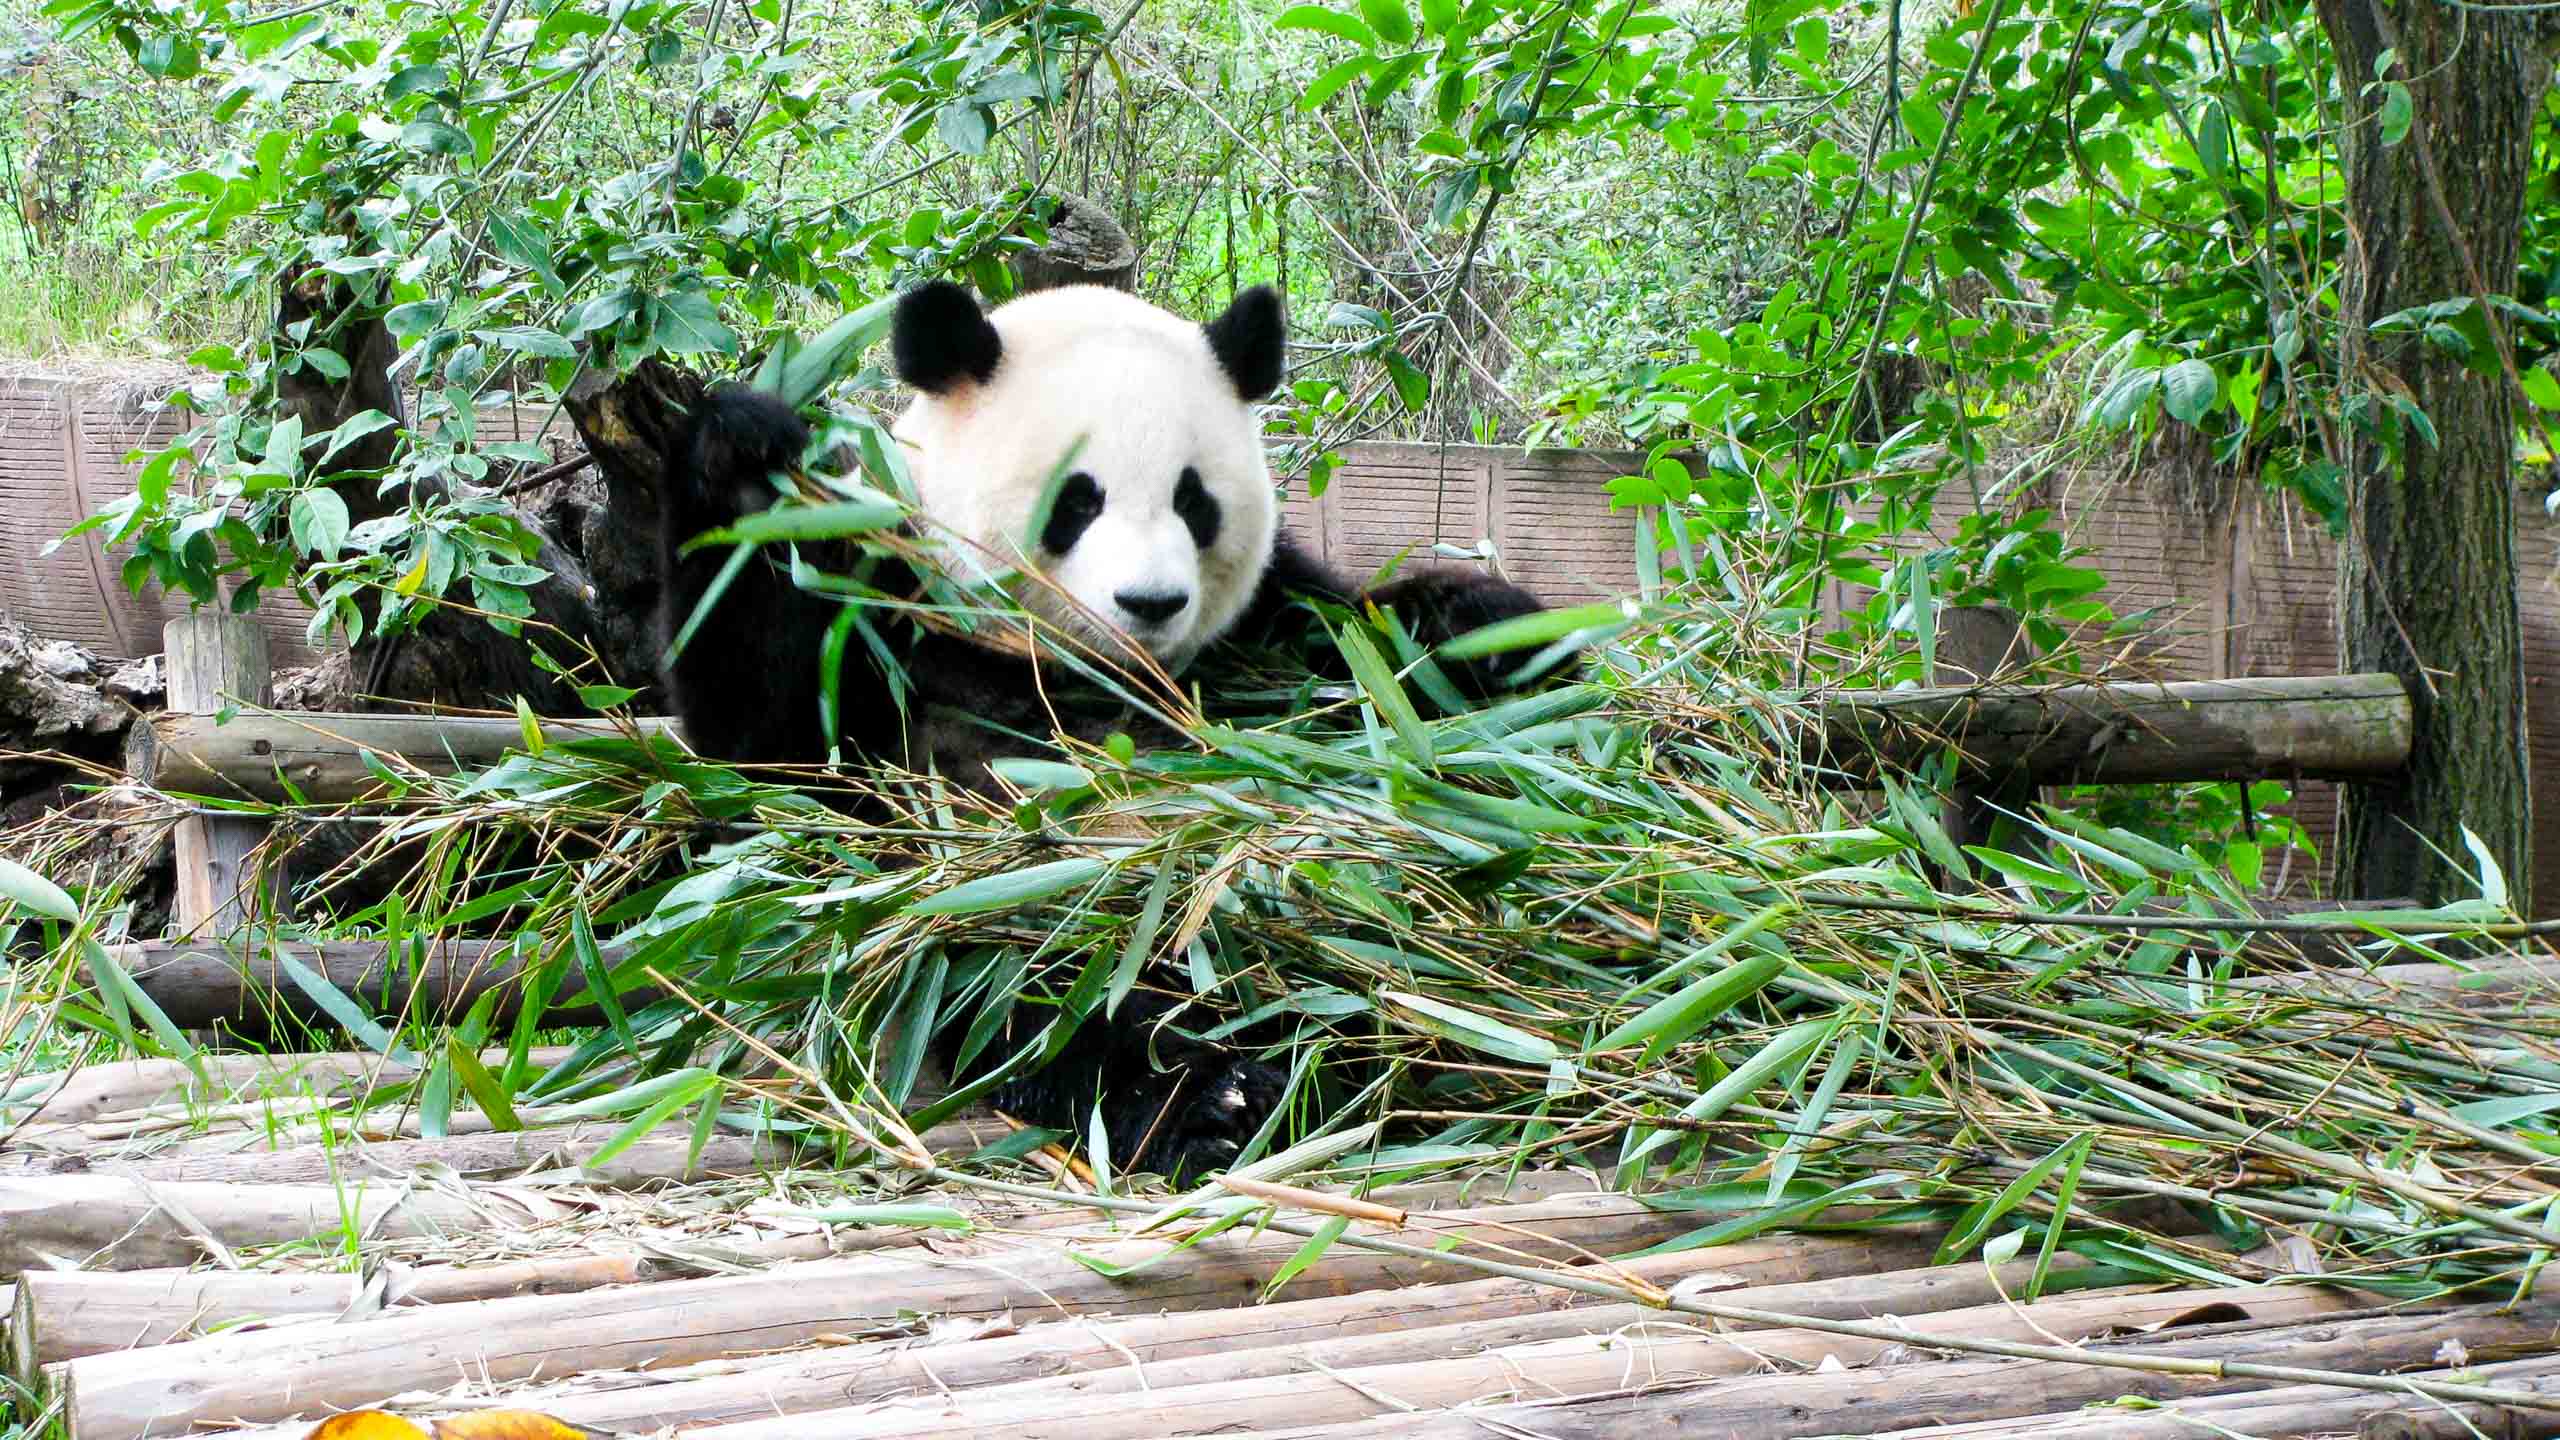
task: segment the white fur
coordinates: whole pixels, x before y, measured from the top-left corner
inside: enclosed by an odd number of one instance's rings
[[[1257,419],[1218,364],[1201,326],[1116,290],[1076,286],[1039,292],[1001,306],[989,316],[1003,343],[993,379],[918,397],[896,425],[926,517],[963,540],[978,566],[1038,569],[1077,603],[1036,582],[1015,587],[1026,609],[1087,639],[1109,643],[1088,614],[1138,642],[1161,663],[1178,670],[1235,624],[1252,598],[1273,549],[1279,516]],[[1101,514],[1063,558],[1041,554],[1031,522],[1050,481],[1075,469],[1092,474],[1106,497]],[[1223,519],[1213,548],[1201,551],[1172,503],[1184,467],[1196,469]],[[1149,625],[1121,608],[1115,594],[1172,592],[1191,594],[1193,603],[1161,625]]]

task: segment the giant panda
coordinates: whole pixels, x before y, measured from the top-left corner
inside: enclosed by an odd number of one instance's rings
[[[938,281],[908,291],[896,304],[890,338],[895,374],[917,393],[894,426],[923,523],[909,534],[947,574],[1021,568],[1046,580],[1014,587],[1023,610],[1106,656],[1132,644],[1215,711],[1233,642],[1268,639],[1307,619],[1306,601],[1380,606],[1425,647],[1542,606],[1529,592],[1478,571],[1420,570],[1371,591],[1332,571],[1284,533],[1255,406],[1283,382],[1285,330],[1279,295],[1257,286],[1203,325],[1111,288],[1067,287],[1035,292],[987,312],[961,287]],[[761,555],[736,573],[663,677],[689,745],[709,757],[748,765],[821,765],[834,753],[936,772],[979,791],[993,790],[990,761],[1038,754],[1060,728],[1097,744],[1114,731],[1162,741],[1124,707],[1080,718],[1060,710],[1061,674],[1018,650],[918,625],[896,639],[912,691],[896,697],[865,643],[845,643],[837,685],[838,734],[821,723],[820,657],[844,601],[796,585],[783,558]],[[1047,1066],[998,1090],[993,1103],[1028,1122],[1081,1134],[1096,1099],[1116,1149],[1144,1136],[1134,1168],[1168,1175],[1197,1174],[1229,1161],[1281,1098],[1280,1071],[1183,1033],[1179,1005],[1132,996],[1112,1020],[1091,1019]],[[729,558],[719,546],[686,551],[687,541],[774,502],[774,475],[797,473],[812,438],[806,422],[773,396],[735,385],[711,391],[693,419],[684,460],[660,502],[661,634],[670,641],[711,591]],[[1442,662],[1454,689],[1477,701],[1512,688],[1509,660]],[[890,597],[915,591],[914,565],[871,556],[869,583]]]

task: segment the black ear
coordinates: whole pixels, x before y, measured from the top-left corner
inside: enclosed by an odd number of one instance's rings
[[[1242,399],[1251,402],[1265,398],[1280,386],[1285,372],[1285,318],[1279,294],[1270,286],[1255,286],[1238,295],[1224,313],[1204,326],[1210,347]]]
[[[900,380],[928,393],[941,393],[966,380],[984,384],[994,376],[1003,352],[999,335],[968,291],[952,282],[935,280],[906,292],[896,307],[891,336],[893,362]]]

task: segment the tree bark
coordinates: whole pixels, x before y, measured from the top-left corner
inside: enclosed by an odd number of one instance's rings
[[[2350,231],[2340,331],[2340,370],[2369,422],[2349,429],[2346,483],[2351,532],[2341,551],[2343,669],[2401,675],[2415,702],[2414,748],[2403,777],[2346,791],[2338,888],[2349,894],[2408,895],[2430,904],[2477,892],[2464,828],[2476,834],[2505,875],[2517,911],[2528,909],[2530,818],[2514,522],[2512,361],[2502,338],[2487,376],[2410,330],[2372,334],[2373,322],[2417,304],[2512,293],[2535,124],[2552,65],[2542,16],[2421,0],[2384,10],[2379,0],[2318,0],[2340,72]],[[2384,78],[2409,86],[2416,118],[2397,143],[2384,144],[2377,64],[2397,50]],[[2424,413],[2437,436],[2432,443],[2403,420],[2398,443],[2386,447],[2376,429],[2402,395]],[[2494,310],[2485,315],[2493,336],[2504,328]]]

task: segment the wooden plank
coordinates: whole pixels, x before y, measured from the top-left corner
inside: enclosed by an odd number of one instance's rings
[[[1820,760],[1854,781],[1906,771],[1954,745],[1966,778],[1992,782],[2014,771],[2036,784],[2145,783],[2291,777],[2367,780],[2395,773],[2405,764],[2411,743],[2412,711],[2402,682],[2387,674],[2264,678],[2152,684],[2103,683],[2034,689],[1943,689],[1880,693],[1835,692],[1818,697],[1821,730],[1810,741]]]
[[[286,802],[297,793],[311,803],[339,803],[376,794],[388,788],[366,760],[369,755],[394,772],[421,780],[478,771],[525,747],[522,725],[514,718],[361,714],[336,712],[240,713],[219,724],[213,715],[185,713],[173,702],[171,707],[134,729],[127,769],[138,779],[166,792]],[[540,727],[546,745],[625,734],[613,721],[551,721]],[[637,722],[643,734],[672,735],[673,721],[648,718]]]

